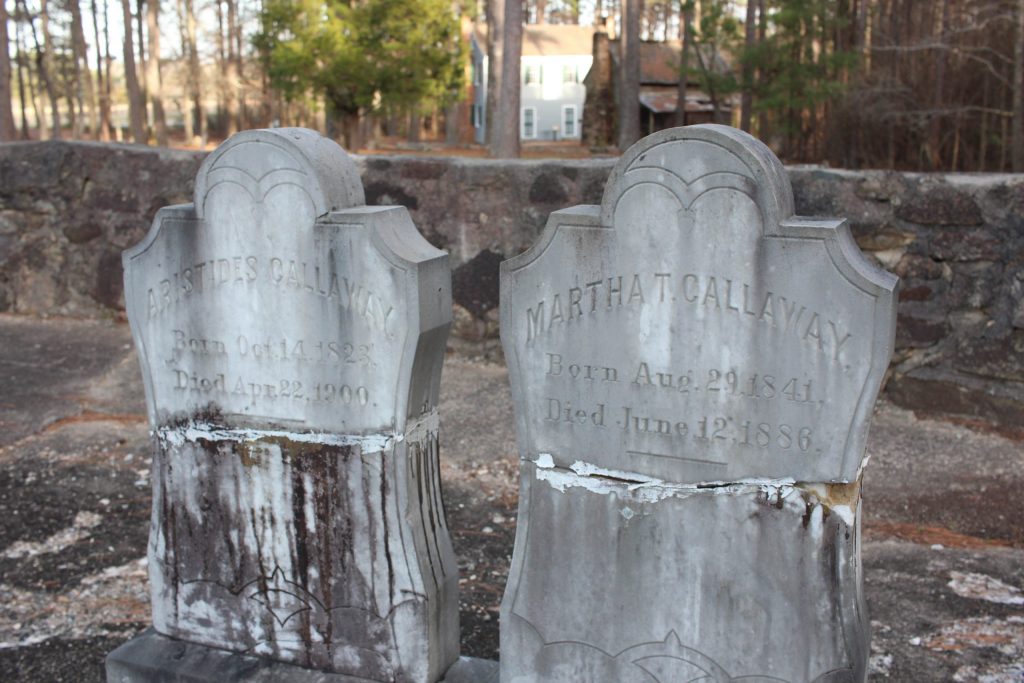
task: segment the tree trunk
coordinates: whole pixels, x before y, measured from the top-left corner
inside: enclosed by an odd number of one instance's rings
[[[640,129],[639,92],[640,68],[640,19],[642,11],[642,0],[622,0],[622,33],[620,38],[621,54],[620,88],[618,94],[619,118],[618,147],[622,152],[639,140],[641,133]]]
[[[1017,0],[1017,32],[1015,45],[1012,93],[1013,99],[1012,112],[1013,110],[1011,143],[1012,153],[1012,170],[1016,173],[1024,172],[1024,0]]]
[[[23,40],[22,29],[20,20],[16,20],[15,24],[16,40],[16,53],[17,75],[19,102],[21,125],[21,138],[27,140],[31,138],[29,130],[27,115],[27,97],[25,83],[25,70],[26,50],[24,49]],[[5,0],[0,0],[0,4],[4,4]]]
[[[110,141],[110,104],[105,83],[103,59],[99,26],[97,0],[91,0],[91,11],[94,33],[97,68],[97,85],[99,109],[99,140],[104,141]],[[106,77],[108,80],[110,75],[108,70]]]
[[[942,162],[941,147],[941,139],[942,119],[937,113],[933,113],[929,124],[928,148],[931,166],[932,170],[938,170]],[[948,57],[948,50],[941,50],[935,66],[935,84],[933,102],[933,109],[940,109],[943,103],[945,90],[945,74]],[[937,39],[941,43],[945,42],[950,18],[950,0],[943,0],[941,22]],[[1020,87],[1019,78],[1015,86]],[[1018,45],[1021,40],[1018,35]]]
[[[46,139],[46,125],[43,113],[44,106],[40,106],[39,98],[41,95],[39,88],[39,83],[38,76],[34,77],[32,71],[29,67],[28,56],[30,49],[25,36],[23,50],[27,75],[28,91],[39,139]],[[31,28],[32,26],[32,17],[26,11],[21,15]],[[15,2],[16,11],[21,3],[17,0]]]
[[[194,136],[194,124],[193,113],[188,104],[189,94],[184,92],[181,99],[177,101],[177,105],[182,115],[184,136],[186,145],[192,145]],[[175,5],[183,56],[183,60],[187,65],[190,61],[190,54],[183,0],[177,0]]]
[[[244,93],[242,89],[243,65],[242,49],[243,45],[242,26],[238,14],[238,0],[226,0],[227,8],[229,48],[228,53],[230,62],[228,72],[229,79],[228,86],[230,97],[228,104],[229,126],[229,132],[244,129],[245,106]]]
[[[515,158],[520,156],[520,72],[523,26],[523,12],[522,3],[517,0],[507,0],[503,2],[495,2],[495,6],[502,5],[503,20],[500,30],[500,45],[501,59],[497,98],[493,112],[493,124],[490,131],[491,141],[490,156],[500,158]],[[499,46],[495,46],[497,55]]]
[[[103,0],[103,28],[104,58],[106,78],[104,85],[103,99],[104,113],[107,126],[112,128],[111,118],[112,102],[112,76],[111,78],[113,58],[110,47],[110,32],[109,9],[107,0]]]
[[[499,93],[501,81],[504,46],[504,14],[505,0],[488,0],[486,23],[488,31],[487,58],[487,69],[485,115],[486,119],[485,132],[489,150],[496,145],[496,128],[500,118],[498,114]]]
[[[11,79],[12,73],[9,52],[8,17],[6,6],[6,0],[0,0],[0,141],[8,141],[15,140],[17,136],[17,131],[13,114],[12,103],[12,86]]]
[[[194,0],[185,0],[186,26],[189,58],[188,63],[189,76],[193,106],[199,127],[200,143],[201,147],[205,148],[208,140],[207,119],[206,111],[203,102],[202,74],[197,49],[197,21]]]
[[[163,101],[162,74],[160,59],[160,32],[159,28],[160,0],[148,0],[147,9],[147,29],[149,41],[149,57],[146,65],[148,90],[152,109],[152,114],[157,145],[164,147],[169,145],[169,138]]]
[[[408,141],[411,143],[418,143],[422,141],[422,133],[423,125],[422,116],[418,109],[413,109],[409,114],[409,120]]]
[[[81,120],[81,100],[76,98],[79,82],[77,71],[78,66],[73,59],[69,60],[64,59],[61,63],[61,70],[63,89],[63,95],[67,104],[70,125],[73,139],[81,139],[82,135]]]
[[[341,117],[342,121],[344,144],[345,149],[352,153],[357,153],[365,145],[362,136],[363,129],[360,112],[356,112],[344,112]]]
[[[226,89],[227,79],[227,47],[225,34],[226,30],[223,4],[221,0],[214,0],[217,19],[217,56],[216,61],[219,80],[216,84],[218,126],[222,131],[226,132],[225,120],[227,115]]]
[[[743,131],[750,132],[752,119],[754,78],[754,62],[751,54],[755,46],[756,26],[756,9],[755,0],[747,0],[745,24],[745,51],[742,68],[741,122],[740,127]]]
[[[39,64],[40,71],[46,73],[45,85],[51,108],[51,131],[53,139],[60,139],[62,135],[62,129],[56,73],[53,67],[53,39],[49,29],[48,0],[40,0],[41,29],[44,43]],[[37,41],[37,51],[40,49]]]
[[[688,90],[689,72],[689,54],[691,50],[692,15],[692,6],[689,0],[680,0],[680,36],[682,45],[680,53],[679,78],[677,89],[677,106],[675,116],[675,125],[680,126],[686,125],[686,99]]]
[[[146,50],[146,42],[143,28],[145,12],[145,0],[137,0],[136,9],[136,18],[138,57],[137,68],[140,81],[140,89],[144,105],[148,100],[148,96],[149,89]],[[146,118],[148,122],[148,113]]]
[[[147,144],[147,137],[145,123],[145,104],[140,89],[135,65],[133,39],[131,29],[133,25],[130,0],[121,0],[122,4],[124,28],[123,51],[125,77],[128,94],[130,130],[135,144]]]
[[[88,117],[91,136],[95,139],[99,139],[99,117],[97,97],[89,66],[88,47],[85,38],[80,4],[80,0],[69,0],[68,5],[72,19],[72,43],[76,66],[76,80],[78,84],[78,96],[81,101],[84,92],[88,108]]]

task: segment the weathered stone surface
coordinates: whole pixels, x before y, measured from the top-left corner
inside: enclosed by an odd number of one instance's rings
[[[896,210],[896,216],[907,221],[924,225],[946,226],[951,225],[960,225],[969,226],[982,224],[983,220],[981,209],[970,194],[956,189],[937,187],[921,183],[903,200]]]
[[[147,238],[124,254],[127,310],[141,361],[150,423],[155,432],[154,501],[149,551],[154,627],[161,634],[225,650],[249,653],[362,680],[435,683],[458,656],[457,574],[439,494],[436,405],[445,341],[451,320],[450,273],[446,256],[421,238],[403,207],[366,207],[356,167],[336,144],[302,128],[237,134],[207,157],[195,180],[195,203],[161,209]]]
[[[1024,327],[1020,299],[1005,283],[1024,263],[1024,176],[985,174],[925,174],[884,171],[850,171],[803,167],[788,169],[797,209],[802,215],[841,215],[847,217],[859,246],[903,278],[908,291],[928,280],[931,297],[901,299],[902,314],[948,318],[950,345],[942,341],[914,348],[893,367],[894,379],[926,362],[946,384],[960,386],[951,349],[978,339],[982,331],[1008,336],[1015,322]],[[109,257],[139,240],[158,207],[187,200],[202,154],[131,146],[51,141],[0,145],[0,310],[44,315],[109,316],[123,307],[118,273],[100,274],[118,263]],[[397,202],[405,205],[428,242],[451,252],[453,266],[463,265],[482,252],[513,256],[534,242],[550,212],[570,203],[599,203],[613,159],[509,161],[480,159],[371,156],[358,160],[368,192],[368,204]],[[1007,385],[1000,377],[978,374],[994,390],[1011,388],[1024,415],[1024,384]],[[901,392],[898,398],[904,406],[923,409],[934,401],[924,394]],[[489,313],[474,312],[475,321],[461,328],[471,332],[472,345],[487,345],[478,337]],[[565,202],[545,201],[540,176],[553,181]],[[78,226],[102,226],[103,234],[80,244],[71,240],[96,229]],[[978,309],[973,293],[987,290],[990,297]],[[984,315],[992,325],[960,324]],[[1003,282],[993,288],[991,271],[999,273]],[[974,269],[977,263],[992,263],[994,268]]]
[[[894,345],[896,277],[877,269],[858,251],[844,220],[797,217],[785,172],[769,150],[751,137],[725,126],[693,126],[650,135],[625,153],[610,176],[601,206],[579,206],[552,214],[543,235],[529,251],[502,264],[501,333],[513,389],[522,481],[516,547],[501,614],[501,663],[503,683],[593,680],[625,683],[753,676],[786,681],[864,681],[867,673],[868,637],[859,559],[860,482],[869,418]]]

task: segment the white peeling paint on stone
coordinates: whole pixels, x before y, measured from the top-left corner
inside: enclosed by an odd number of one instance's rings
[[[680,498],[696,495],[737,495],[759,492],[771,499],[786,500],[799,493],[792,478],[778,479],[751,478],[734,482],[705,482],[689,484],[672,483],[637,473],[604,468],[582,461],[575,461],[569,470],[555,467],[549,454],[541,454],[536,461],[535,477],[562,493],[571,488],[582,488],[601,495],[613,495],[640,503],[656,503],[669,498]]]
[[[187,443],[226,441],[240,443],[250,443],[278,439],[286,439],[290,442],[342,447],[358,447],[363,454],[387,451],[403,441],[421,442],[437,434],[439,429],[439,417],[435,408],[408,424],[404,433],[390,432],[362,435],[350,435],[313,432],[297,432],[284,430],[224,429],[205,422],[195,422],[179,427],[162,427],[155,432],[156,437],[167,446],[181,447]]]
[[[194,444],[200,441],[228,441],[240,443],[255,442],[271,439],[287,439],[292,442],[343,447],[358,446],[362,452],[380,452],[391,448],[397,439],[396,434],[341,435],[312,432],[308,433],[277,430],[235,429],[222,429],[206,423],[191,423],[183,427],[165,427],[158,429],[155,436],[168,446],[180,447],[188,443]]]

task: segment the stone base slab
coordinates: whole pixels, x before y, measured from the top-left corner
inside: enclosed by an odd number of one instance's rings
[[[307,669],[291,664],[209,647],[164,636],[150,628],[110,653],[106,659],[106,683],[232,683],[244,681],[248,683],[379,683],[370,679]],[[440,683],[498,683],[498,662],[461,656]]]

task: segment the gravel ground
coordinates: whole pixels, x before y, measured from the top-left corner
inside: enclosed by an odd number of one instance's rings
[[[140,377],[126,324],[0,316],[0,380],[6,391],[0,398],[0,681],[101,681],[103,655],[147,626],[148,592],[144,559],[149,512],[149,447]],[[864,569],[873,629],[872,681],[977,681],[1017,683],[1024,681],[1024,566],[1024,448],[1016,427],[954,422],[908,413],[882,400],[873,423],[864,493]],[[507,372],[500,364],[459,354],[449,355],[442,388],[442,469],[447,512],[460,567],[463,654],[493,659],[498,653],[498,607],[506,580],[515,529],[518,479]]]

